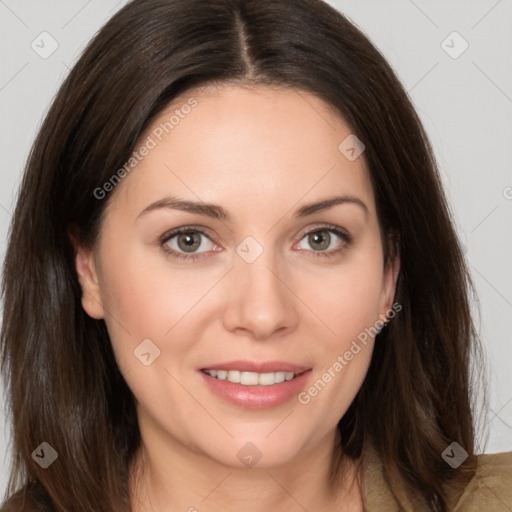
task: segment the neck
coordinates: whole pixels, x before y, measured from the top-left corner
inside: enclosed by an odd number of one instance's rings
[[[359,512],[363,510],[361,490],[359,482],[358,465],[346,457],[342,459],[338,447],[339,435],[337,430],[324,438],[313,448],[299,454],[290,462],[277,467],[261,468],[235,468],[224,465],[183,445],[168,435],[152,436],[151,442],[142,435],[142,443],[130,468],[130,496],[133,512],[181,510],[189,512],[200,512],[204,510],[219,512],[272,510],[276,512],[294,510],[320,510],[342,512]]]

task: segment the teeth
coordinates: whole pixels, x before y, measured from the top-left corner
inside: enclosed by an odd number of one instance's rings
[[[257,385],[266,386],[276,384],[291,380],[296,376],[293,372],[282,372],[282,371],[266,373],[246,372],[242,372],[234,370],[204,370],[205,373],[220,380],[227,380],[233,383],[239,383],[243,385],[252,386]]]
[[[237,371],[229,371],[227,374],[227,380],[234,383],[240,383],[241,381],[241,372]]]
[[[259,383],[259,377],[258,373],[252,372],[242,372],[241,376],[240,377],[240,383],[244,385],[258,385]]]

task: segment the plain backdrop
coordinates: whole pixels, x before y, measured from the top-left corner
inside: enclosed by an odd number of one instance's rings
[[[345,14],[368,35],[394,68],[408,92],[431,139],[454,214],[456,225],[467,251],[466,255],[479,294],[481,317],[476,319],[487,351],[490,392],[489,412],[482,439],[488,439],[485,452],[509,451],[512,446],[512,385],[511,377],[512,343],[512,91],[512,2],[505,0],[388,0],[332,0],[331,4]],[[0,0],[0,263],[5,253],[7,233],[18,185],[29,150],[46,111],[59,86],[85,45],[112,14],[125,4],[126,0]],[[10,432],[3,402],[0,412],[0,494],[6,488]],[[41,38],[46,38],[45,51],[56,50],[48,56],[34,50]]]

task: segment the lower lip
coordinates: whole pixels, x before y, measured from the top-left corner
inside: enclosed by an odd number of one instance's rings
[[[293,379],[277,384],[265,386],[248,386],[214,378],[199,370],[199,372],[207,385],[212,392],[226,401],[231,404],[242,408],[251,409],[265,409],[278,406],[286,402],[298,394],[304,388],[305,384],[311,373],[311,370],[307,370]]]

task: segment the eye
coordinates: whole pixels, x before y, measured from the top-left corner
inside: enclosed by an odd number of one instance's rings
[[[217,252],[223,250],[213,242],[203,230],[190,226],[185,226],[175,229],[162,236],[160,243],[163,250],[170,257],[186,261],[192,261],[208,256],[210,252]],[[304,234],[296,246],[302,251],[309,253],[314,257],[326,257],[338,255],[347,250],[352,241],[351,236],[341,228],[334,226],[320,226]],[[302,243],[307,243],[311,249],[301,247]]]
[[[299,246],[305,242],[312,249],[316,256],[330,256],[342,253],[347,249],[351,242],[351,238],[349,234],[337,227],[320,227],[306,233],[301,239],[298,245],[298,249],[309,250],[309,249]]]
[[[206,256],[206,252],[218,250],[216,246],[203,231],[188,226],[176,229],[164,235],[162,242],[162,246],[166,254],[181,259],[191,260]]]

